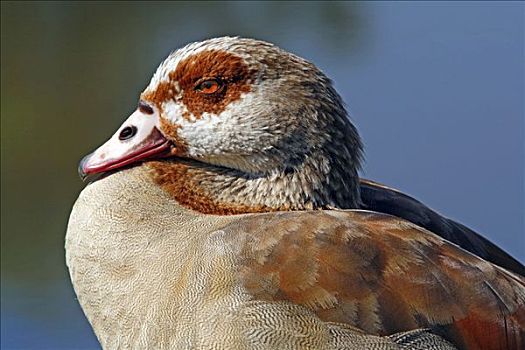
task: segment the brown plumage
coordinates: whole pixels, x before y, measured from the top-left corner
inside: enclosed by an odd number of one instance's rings
[[[473,231],[438,214],[412,198],[380,184],[358,179],[362,150],[361,141],[329,79],[312,64],[265,42],[236,38],[219,38],[189,45],[171,54],[161,65],[141,97],[140,107],[105,145],[83,160],[80,169],[86,174],[120,170],[86,187],[72,211],[66,239],[67,263],[81,305],[104,348],[347,349],[522,349],[525,341],[525,282],[522,265]],[[133,169],[120,169],[127,164],[137,165]],[[138,131],[129,137],[130,126]]]
[[[350,324],[371,334],[385,335],[417,328],[431,328],[461,348],[521,349],[524,345],[522,337],[525,308],[523,304],[525,281],[452,245],[419,227],[394,217],[373,212],[316,211],[308,213],[284,213],[257,216],[238,221],[227,228],[237,234],[244,231],[247,237],[241,254],[244,258],[240,267],[240,280],[254,298],[264,300],[285,300],[310,308],[324,321]],[[499,323],[504,320],[504,327]]]

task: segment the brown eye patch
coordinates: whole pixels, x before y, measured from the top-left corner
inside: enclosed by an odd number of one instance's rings
[[[169,73],[169,81],[160,83],[154,91],[143,94],[143,99],[158,106],[165,102],[175,99],[177,95],[181,94],[181,101],[189,112],[184,117],[190,120],[190,114],[199,119],[203,113],[219,114],[231,103],[239,99],[243,93],[250,92],[252,82],[257,73],[255,69],[250,69],[242,58],[226,51],[216,50],[206,50],[182,60],[178,64],[176,69]],[[221,86],[217,86],[212,81],[216,81]],[[205,77],[221,77],[211,79]],[[201,82],[206,84],[200,86]]]

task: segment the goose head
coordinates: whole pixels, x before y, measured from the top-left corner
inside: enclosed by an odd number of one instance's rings
[[[330,207],[355,208],[359,202],[358,179],[362,150],[361,142],[356,129],[349,120],[341,99],[326,76],[310,62],[263,41],[233,37],[223,37],[190,44],[172,53],[160,65],[146,88],[142,93],[137,108],[108,141],[81,161],[79,171],[82,176],[104,173],[143,163],[154,169],[154,175],[159,182],[167,186],[177,183],[184,187],[191,180],[183,177],[192,171],[193,184],[204,197],[221,198],[221,202],[246,205],[241,211],[293,209],[313,209]]]

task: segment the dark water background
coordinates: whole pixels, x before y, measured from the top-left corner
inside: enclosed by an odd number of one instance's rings
[[[76,301],[64,265],[63,239],[71,205],[83,186],[76,174],[77,161],[109,137],[136,105],[138,97],[157,66],[170,51],[190,41],[227,34],[254,37],[273,42],[318,64],[334,81],[365,141],[367,160],[363,175],[403,190],[445,214],[479,231],[525,263],[524,114],[524,4],[499,2],[433,3],[298,3],[206,3],[101,3],[27,3],[1,2],[1,345],[2,349],[90,349],[99,347]]]

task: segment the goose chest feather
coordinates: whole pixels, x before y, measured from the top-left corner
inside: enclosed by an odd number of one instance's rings
[[[414,199],[385,186],[357,177],[363,152],[360,139],[329,79],[312,64],[263,41],[225,37],[191,44],[172,53],[157,70],[141,97],[137,109],[106,143],[82,160],[79,169],[83,177],[103,176],[84,188],[73,208],[66,233],[66,260],[77,297],[103,348],[109,349],[522,349],[525,341],[525,270],[521,264],[475,232],[436,213]]]

